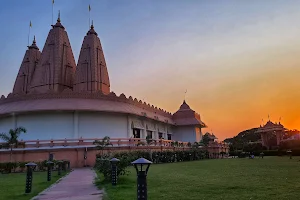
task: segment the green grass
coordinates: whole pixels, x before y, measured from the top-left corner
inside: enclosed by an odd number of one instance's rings
[[[204,200],[212,199],[217,200],[221,199],[226,200],[264,200],[268,199],[277,200],[295,200],[299,199],[300,183],[300,166],[299,157],[295,157],[291,160],[286,157],[266,157],[263,159],[250,159],[246,158],[242,159],[227,159],[207,160],[179,163],[162,164],[152,165],[149,170],[148,175],[148,200],[155,200],[159,199],[168,200]],[[106,199],[113,200],[129,200],[136,199],[136,174],[132,167],[130,167],[130,175],[126,176],[121,176],[118,181],[118,185],[114,188],[108,183],[102,183],[98,181],[105,190],[107,194]]]
[[[62,176],[58,176],[56,171],[52,173],[52,178],[50,182],[47,181],[47,172],[34,172],[33,175],[32,192],[29,194],[25,194],[26,173],[18,173],[4,174],[0,174],[0,199],[11,200],[28,200],[35,196],[42,191],[47,188],[61,177],[65,175],[64,171],[63,173],[62,171]]]

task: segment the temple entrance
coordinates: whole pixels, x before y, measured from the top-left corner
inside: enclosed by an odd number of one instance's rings
[[[158,133],[159,139],[165,139],[163,137],[163,133],[160,132]]]
[[[134,138],[141,138],[141,130],[136,128],[133,128],[133,134]]]
[[[152,131],[147,130],[147,137],[148,139],[152,139]]]

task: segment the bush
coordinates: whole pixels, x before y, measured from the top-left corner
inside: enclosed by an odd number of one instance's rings
[[[197,160],[203,159],[208,157],[208,152],[197,149],[198,150],[182,151],[164,151],[158,152],[138,151],[124,152],[116,153],[112,155],[102,155],[98,154],[96,157],[96,163],[95,167],[98,171],[104,175],[105,180],[111,180],[111,165],[109,161],[111,158],[115,157],[119,159],[118,165],[118,169],[117,176],[124,175],[128,174],[127,167],[130,166],[133,161],[137,159],[142,157],[151,161],[154,163],[166,163],[177,162]]]
[[[15,172],[24,172],[24,171],[26,167],[25,165],[30,162],[32,162],[33,161],[29,161],[25,162],[10,162],[0,163],[0,173],[11,173],[12,171]],[[35,171],[45,171],[47,168],[47,164],[46,164],[48,160],[46,160],[42,161],[34,162],[38,165],[37,166],[35,169]],[[64,160],[63,163],[63,170],[66,170],[64,166],[67,166],[69,162],[69,161]],[[55,160],[52,161],[55,163],[57,163],[57,161]]]
[[[110,159],[113,158],[108,156],[108,155],[104,155],[100,156],[97,156],[96,161],[95,167],[98,171],[104,175],[104,179],[107,181],[111,180],[111,166]],[[117,163],[117,176],[124,175],[128,173],[128,172],[126,169],[128,165],[128,161],[126,157],[119,157],[117,158],[121,161]]]

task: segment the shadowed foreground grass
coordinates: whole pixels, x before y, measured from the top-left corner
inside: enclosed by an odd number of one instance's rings
[[[299,157],[295,157],[291,160],[286,157],[266,157],[263,159],[256,158],[252,160],[247,158],[242,159],[224,159],[196,161],[180,163],[160,164],[151,166],[148,173],[148,200],[155,200],[160,199],[167,200],[206,200],[210,199],[227,200],[264,200],[268,199],[277,200],[295,200],[299,199],[300,183],[300,166]],[[109,183],[96,182],[105,188],[107,195],[106,199],[113,200],[129,200],[136,199],[136,173],[131,166],[129,169],[131,173],[127,176],[119,177],[118,184],[114,189]]]
[[[62,176],[58,176],[57,171],[53,171],[55,172],[52,172],[52,178],[50,182],[47,181],[47,172],[34,172],[33,175],[32,192],[29,194],[25,194],[26,173],[20,173],[4,174],[0,174],[0,199],[7,200],[28,200],[35,196],[42,191],[58,180],[58,179],[66,174],[66,173],[62,172]]]

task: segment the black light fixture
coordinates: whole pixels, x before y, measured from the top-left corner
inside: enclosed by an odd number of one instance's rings
[[[147,175],[149,168],[152,163],[152,162],[144,158],[140,158],[132,162],[136,170],[137,174],[137,200],[147,200]]]
[[[292,158],[292,150],[290,149],[286,151],[288,152],[287,153],[290,157],[291,160]]]
[[[120,160],[116,158],[112,158],[110,161],[111,165],[111,170],[112,168],[111,175],[112,181],[112,185],[115,186],[117,185],[117,164]]]
[[[51,181],[51,177],[52,167],[54,163],[53,162],[49,160],[50,161],[47,161],[46,165],[47,163],[47,181]]]
[[[58,160],[56,164],[58,165],[58,174],[60,177],[61,173],[61,172],[63,161],[60,160],[59,162]]]
[[[37,165],[38,164],[32,163],[28,163],[25,165],[27,168],[26,180],[25,193],[30,193],[32,189],[32,183],[33,175],[33,171]]]

